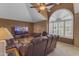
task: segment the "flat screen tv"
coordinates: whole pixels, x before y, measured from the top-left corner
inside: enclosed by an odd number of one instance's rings
[[[22,27],[16,26],[15,28],[14,26],[14,31],[15,35],[27,34],[29,32],[28,27]]]

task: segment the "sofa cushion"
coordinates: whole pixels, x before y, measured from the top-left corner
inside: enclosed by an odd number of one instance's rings
[[[31,42],[34,44],[40,43],[42,41],[48,39],[47,36],[41,36],[39,37],[33,38],[33,40]]]

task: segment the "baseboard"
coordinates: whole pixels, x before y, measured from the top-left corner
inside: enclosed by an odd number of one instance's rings
[[[72,44],[73,45],[74,44],[74,40],[72,39],[66,38],[62,38],[62,37],[58,40],[65,43]]]

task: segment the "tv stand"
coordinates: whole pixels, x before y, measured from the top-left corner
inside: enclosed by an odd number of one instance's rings
[[[27,34],[15,35],[16,34],[13,35],[15,39],[24,38],[30,36],[29,32],[28,34]]]

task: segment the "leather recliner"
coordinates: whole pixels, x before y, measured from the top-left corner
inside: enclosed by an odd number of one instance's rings
[[[33,43],[32,41],[33,45],[32,52],[32,56],[44,56],[46,46],[47,42],[47,39],[45,38],[40,38],[42,37],[34,39]]]
[[[55,35],[51,38],[53,38],[50,46],[50,52],[54,50],[56,47],[57,41],[59,38],[59,36]]]
[[[25,56],[44,56],[46,46],[47,42],[47,39],[45,38],[37,37],[36,39],[35,37],[26,49],[25,52]]]
[[[57,42],[57,40],[60,38],[57,36],[49,35],[48,38],[46,47],[45,51],[45,55],[49,54],[51,52],[55,49]]]
[[[31,43],[30,43],[28,47],[24,48],[25,49],[24,54],[26,56],[42,56],[46,55],[52,51],[53,51],[56,46],[56,44],[58,37],[55,37],[51,36],[46,38],[44,37],[37,37],[33,39]],[[20,51],[22,51],[21,49]]]

